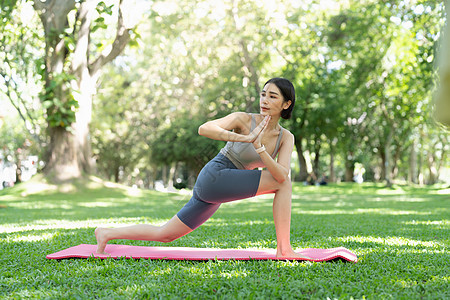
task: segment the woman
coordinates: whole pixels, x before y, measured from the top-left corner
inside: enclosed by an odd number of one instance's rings
[[[97,253],[103,253],[108,241],[114,239],[125,239],[170,242],[191,232],[211,217],[222,203],[269,193],[274,193],[273,214],[277,238],[277,258],[301,257],[293,251],[290,242],[291,197],[292,191],[291,182],[289,176],[291,156],[294,144],[294,136],[278,124],[279,118],[289,119],[295,103],[295,91],[291,82],[282,78],[273,78],[266,82],[260,96],[260,114],[250,114],[243,112],[236,112],[222,118],[207,122],[199,127],[199,134],[206,137],[217,140],[223,140],[228,142],[216,157],[206,164],[199,174],[193,190],[193,195],[189,202],[170,220],[162,226],[156,226],[143,224],[117,228],[96,228],[95,233],[97,240]],[[266,167],[266,170],[258,170],[257,167]],[[278,160],[274,160],[278,152]]]

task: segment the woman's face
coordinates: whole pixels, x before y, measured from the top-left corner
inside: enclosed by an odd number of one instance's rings
[[[289,107],[291,100],[285,102],[283,97],[280,91],[276,85],[272,83],[268,83],[263,89],[260,94],[260,111],[261,115],[269,115],[274,116],[281,115],[281,111]]]

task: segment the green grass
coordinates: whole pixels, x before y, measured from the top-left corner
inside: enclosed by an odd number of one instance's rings
[[[129,189],[116,185],[105,186],[100,182],[55,187],[41,184],[37,179],[0,192],[0,298],[7,299],[39,298],[54,299],[86,299],[101,298],[112,299],[180,298],[185,299],[252,298],[386,299],[449,299],[449,189],[434,187],[395,187],[388,190],[381,185],[369,184],[360,185],[344,184],[321,187],[306,187],[296,183],[293,190],[291,242],[295,248],[319,247],[324,248],[343,246],[357,254],[360,260],[357,264],[341,262],[323,263],[278,261],[212,261],[202,262],[178,261],[70,259],[58,261],[45,259],[45,255],[83,243],[96,243],[93,231],[99,225],[111,226],[140,223],[162,223],[172,217],[190,196]],[[167,245],[172,246],[237,248],[272,248],[276,246],[271,207],[273,194],[222,205],[212,219],[190,234]],[[112,243],[153,246],[162,244],[152,242],[117,240]]]

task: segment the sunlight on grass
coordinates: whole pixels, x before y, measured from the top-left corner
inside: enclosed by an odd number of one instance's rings
[[[401,285],[402,288],[411,288],[418,287],[423,289],[423,284],[421,281],[415,280],[395,280],[394,278],[393,283],[395,284],[397,283]],[[448,276],[435,276],[429,280],[429,284],[447,284],[450,279],[450,277]]]
[[[117,202],[110,201],[108,202],[97,201],[95,202],[81,202],[77,203],[78,206],[87,207],[116,207],[121,206],[121,203]]]
[[[43,182],[39,182],[31,181],[27,183],[26,191],[22,192],[20,196],[25,197],[32,194],[42,193],[43,192],[48,193],[54,191],[55,191],[59,188],[55,185],[51,185]]]
[[[433,248],[438,247],[442,247],[446,246],[442,243],[431,241],[423,241],[410,239],[403,237],[385,237],[361,236],[349,236],[345,237],[334,237],[333,240],[345,242],[369,243],[375,243],[383,245],[396,246],[420,246]]]
[[[431,212],[418,211],[408,210],[409,211],[403,210],[398,210],[380,208],[362,209],[354,209],[350,210],[350,209],[346,210],[342,209],[322,210],[304,210],[300,208],[296,208],[294,204],[292,206],[292,213],[298,214],[313,215],[329,215],[348,214],[352,215],[359,214],[366,214],[389,215],[430,215]]]
[[[445,195],[450,195],[450,188],[446,188],[448,189],[442,189],[435,192],[436,194]]]
[[[276,244],[275,240],[266,240],[264,241],[247,241],[240,243],[241,244],[237,247],[233,247],[235,248],[240,249],[252,249],[256,250],[267,249],[272,249],[276,248]]]
[[[269,225],[273,224],[273,221],[271,220],[245,220],[247,221],[233,222],[233,225],[243,226],[246,225],[252,226],[253,225]],[[224,223],[223,223],[224,225],[226,224]],[[224,221],[223,219],[222,222]]]
[[[243,226],[262,225],[271,225],[273,224],[273,220],[272,218],[263,220],[228,220],[223,218],[215,217],[214,216],[206,222],[203,226],[205,225],[217,227],[218,226],[227,226],[231,225],[236,226]]]
[[[333,197],[329,196],[324,196],[320,197],[314,197],[314,199],[313,200],[317,202],[324,202],[335,201],[337,200]],[[292,196],[292,200],[297,199],[302,201],[305,200],[305,195],[297,194],[293,194]]]
[[[234,271],[228,272],[224,272],[220,273],[220,277],[228,278],[228,279],[240,277],[244,278],[248,276],[249,274],[248,272],[240,271],[232,270]]]
[[[131,197],[140,197],[144,195],[143,190],[135,188],[131,188],[126,190],[126,194]]]
[[[373,214],[394,215],[412,215],[410,214],[419,215],[428,215],[432,213],[430,212],[424,211],[404,210],[397,210],[381,208],[372,208],[370,209],[357,209],[353,211],[356,213],[362,213],[360,214],[369,213]]]
[[[7,238],[7,242],[36,242],[41,241],[48,240],[54,237],[55,235],[56,234],[45,233],[41,235],[33,235],[21,236],[14,238],[11,239]]]
[[[152,273],[152,276],[156,276],[169,275],[172,273],[172,269],[169,267],[165,268],[162,268],[158,270],[154,270]]]
[[[125,186],[124,185],[111,182],[104,182],[103,185],[108,188],[114,188],[118,189],[125,190],[127,195],[131,197],[139,197],[143,195],[143,190],[131,187]]]
[[[450,221],[449,220],[433,221],[420,221],[412,220],[414,221],[409,221],[403,222],[401,223],[408,225],[431,225],[446,226],[450,225]]]
[[[8,203],[8,206],[12,208],[25,209],[43,209],[50,210],[57,209],[70,210],[74,208],[76,204],[72,202],[68,202],[68,200],[64,200],[62,199],[58,202],[14,202]]]
[[[421,198],[408,197],[402,196],[403,197],[393,198],[384,198],[378,197],[366,199],[367,201],[372,202],[389,202],[393,201],[398,202],[424,202],[429,201],[429,199]]]
[[[101,219],[78,221],[56,220],[38,220],[34,222],[24,225],[17,223],[12,223],[8,224],[0,225],[0,233],[11,233],[25,231],[29,231],[57,229],[70,229],[91,228],[95,228],[99,226],[112,227],[119,226],[123,226],[132,224],[143,223],[146,221],[139,217],[133,218],[125,218],[105,219]],[[165,223],[167,219],[153,221],[152,224],[156,225]]]
[[[381,195],[393,195],[406,194],[406,191],[402,189],[382,189],[378,190],[374,193]]]
[[[425,249],[408,249],[404,251],[407,251],[408,253],[421,254],[425,253],[428,254],[441,254],[448,255],[448,251],[446,251],[444,247],[444,249],[431,249],[427,248]]]

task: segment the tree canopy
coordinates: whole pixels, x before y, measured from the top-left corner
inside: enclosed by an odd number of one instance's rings
[[[258,112],[259,92],[264,82],[271,77],[286,77],[295,84],[297,100],[292,119],[283,121],[282,125],[295,135],[296,153],[293,178],[303,181],[312,171],[318,176],[325,174],[331,180],[351,180],[363,165],[366,180],[385,180],[389,185],[394,180],[434,183],[438,181],[440,170],[447,167],[445,158],[449,146],[448,135],[434,123],[431,115],[432,99],[437,80],[436,65],[437,52],[446,15],[443,1],[414,0],[358,1],[270,1],[237,0],[217,1],[153,1],[139,7],[143,17],[128,18],[134,10],[131,1],[67,1],[66,8],[59,7],[60,18],[50,22],[61,26],[52,28],[46,18],[45,2],[4,1],[2,5],[0,80],[4,86],[1,90],[2,97],[15,107],[29,134],[28,138],[45,150],[40,154],[51,173],[72,161],[78,168],[67,170],[80,176],[95,170],[106,177],[133,183],[146,181],[150,173],[153,179],[175,176],[184,179],[195,176],[202,164],[215,155],[224,144],[198,136],[197,127],[204,122],[237,111]]]

